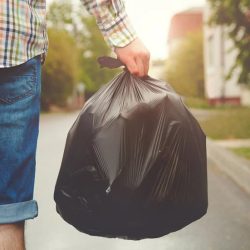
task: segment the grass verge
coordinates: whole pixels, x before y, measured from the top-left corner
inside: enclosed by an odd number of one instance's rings
[[[242,156],[250,160],[250,147],[242,147],[238,148],[235,148],[231,149],[231,150],[240,156]]]
[[[213,108],[209,105],[207,100],[203,98],[193,97],[184,97],[183,99],[186,105],[191,108],[206,109],[210,109]]]
[[[215,139],[233,139],[240,138],[238,139],[250,138],[250,108],[234,108],[228,109],[216,109],[216,114],[209,116],[204,120],[200,120],[200,124],[203,129],[208,137]]]

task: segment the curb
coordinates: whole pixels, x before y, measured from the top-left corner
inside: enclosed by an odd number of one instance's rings
[[[243,189],[249,194],[250,194],[250,161],[243,158],[222,147],[222,146],[217,145],[214,141],[208,138],[207,139],[207,155],[208,159],[212,161],[219,169],[225,173],[235,182]]]

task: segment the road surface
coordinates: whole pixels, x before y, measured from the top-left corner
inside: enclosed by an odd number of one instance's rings
[[[36,182],[35,197],[39,204],[39,217],[34,220],[27,222],[26,233],[26,240],[27,250],[250,250],[250,197],[242,190],[230,179],[208,160],[209,211],[204,217],[179,231],[158,239],[136,241],[138,242],[116,239],[109,239],[98,237],[89,236],[79,232],[74,228],[63,221],[55,210],[55,204],[53,200],[53,192],[55,183],[59,169],[64,147],[67,132],[78,114],[76,113],[67,113],[63,114],[48,114],[42,115],[37,156],[37,175]]]

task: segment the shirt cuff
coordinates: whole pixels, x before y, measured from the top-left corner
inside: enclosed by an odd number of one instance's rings
[[[105,23],[99,22],[97,23],[99,28],[101,31],[106,41],[110,46],[111,47],[124,47],[126,46],[134,40],[137,36],[135,31],[131,24],[131,23],[127,14],[123,12],[123,15],[120,15],[115,18],[112,22],[103,22]]]

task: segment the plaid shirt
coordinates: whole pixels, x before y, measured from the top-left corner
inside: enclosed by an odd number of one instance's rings
[[[46,30],[46,0],[0,0],[0,68],[16,66],[23,63],[39,54],[45,54],[48,49],[48,40]],[[81,1],[88,11],[91,14],[95,17],[98,25],[105,39],[111,47],[123,47],[125,46],[135,39],[136,35],[131,25],[125,10],[124,4],[122,0],[81,0]]]

